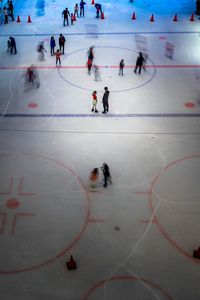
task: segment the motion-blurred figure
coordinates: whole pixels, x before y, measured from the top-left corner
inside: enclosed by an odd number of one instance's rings
[[[101,80],[99,68],[97,65],[93,65],[94,75],[95,81],[100,81]]]
[[[37,50],[39,54],[39,59],[40,61],[44,61],[45,59],[44,51],[45,52],[47,52],[45,48],[44,47],[44,42],[42,41],[40,42],[39,43],[37,49]]]

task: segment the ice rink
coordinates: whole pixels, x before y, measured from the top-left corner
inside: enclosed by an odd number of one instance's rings
[[[163,1],[151,0],[129,2],[125,0],[100,1],[105,19],[97,19],[94,5],[86,1],[84,17],[78,18],[74,24],[64,27],[62,23],[62,11],[67,6],[72,13],[76,1],[67,3],[63,0],[14,0],[15,19],[19,15],[21,22],[11,21],[0,26],[0,181],[0,299],[7,300],[200,300],[200,259],[193,259],[193,251],[200,246],[200,81],[200,21],[194,13],[194,21],[189,21],[195,11],[195,1],[183,0]],[[104,161],[110,166],[113,184],[104,189],[101,169],[96,189],[90,187],[89,177],[92,169],[101,167]],[[61,55],[61,68],[56,68],[55,57],[50,55],[49,38],[54,35],[58,48],[58,38],[61,33],[66,37],[65,55]],[[95,81],[94,74],[88,75],[86,65],[88,48],[94,45],[94,64],[99,65],[100,81]],[[36,67],[40,82],[40,88],[26,83],[25,71],[32,64]],[[148,55],[146,70],[142,70],[141,75],[133,73],[139,50]],[[102,98],[106,85],[110,92],[108,114],[103,114]],[[17,55],[7,53],[7,40],[11,35],[16,39]],[[44,61],[38,60],[37,44],[43,40],[46,51]],[[92,113],[92,93],[97,90],[98,113]],[[77,270],[67,270],[66,264],[72,254],[77,264]],[[120,59],[125,61],[124,76],[118,76]],[[177,21],[173,21],[176,13]],[[32,22],[28,23],[28,15]]]

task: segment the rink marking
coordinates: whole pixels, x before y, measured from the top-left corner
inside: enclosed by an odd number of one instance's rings
[[[145,68],[150,69],[157,69],[164,68],[162,69],[168,68],[172,69],[181,68],[200,68],[200,65],[188,65],[184,64],[182,65],[146,65]],[[58,68],[59,67],[53,66],[35,66],[36,69],[44,70],[51,69],[87,69],[87,66],[62,66]],[[26,69],[30,66],[0,66],[0,70],[28,70]],[[109,68],[117,69],[120,67],[117,65],[110,65],[112,66],[104,65],[98,65],[98,67],[103,69],[103,68],[107,69]],[[135,65],[129,65],[131,66],[126,66],[123,68],[128,69],[135,68]]]
[[[136,34],[145,35],[150,35],[169,34],[200,34],[200,31],[162,31],[152,32],[146,31],[142,32],[138,31],[139,32],[93,32],[87,33],[89,32],[77,33],[65,33],[65,36],[81,36],[96,35],[94,36],[101,35],[138,35]],[[31,37],[52,36],[58,36],[61,34],[59,33],[34,33],[32,34],[12,34],[12,36],[17,37]],[[0,37],[6,37],[10,36],[10,34],[0,34]]]
[[[200,117],[200,113],[158,113],[152,114],[154,113],[140,114],[90,114],[71,114],[73,113],[67,114],[26,114],[22,113],[14,114],[7,113],[9,114],[0,114],[1,119],[2,118],[36,118],[150,118],[169,118],[190,117]]]

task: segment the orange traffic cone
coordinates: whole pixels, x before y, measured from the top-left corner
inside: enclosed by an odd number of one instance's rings
[[[77,266],[75,260],[74,260],[72,255],[71,254],[70,259],[67,263],[66,261],[66,266],[68,270],[72,270],[77,269]]]
[[[105,19],[104,14],[105,13],[101,12],[101,19]]]
[[[154,22],[154,17],[152,13],[150,20],[150,22]]]
[[[136,20],[136,16],[135,12],[133,12],[132,19],[132,20]]]
[[[176,22],[178,21],[177,12],[174,16],[173,21]]]
[[[29,14],[28,17],[28,21],[26,22],[31,23],[32,22]]]
[[[92,0],[91,3],[93,6],[95,4],[94,0]]]
[[[190,21],[195,21],[194,15],[193,12],[190,18]]]
[[[17,20],[18,24],[20,21],[21,23],[20,18],[18,14]]]
[[[76,16],[74,13],[73,17],[73,21],[77,21]]]

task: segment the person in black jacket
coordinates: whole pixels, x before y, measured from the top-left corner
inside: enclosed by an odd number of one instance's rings
[[[61,34],[60,33],[59,40],[59,44],[60,50],[64,56],[65,41],[66,43],[65,37]]]
[[[109,93],[110,93],[107,86],[106,88],[105,86],[104,90],[104,94],[102,99],[103,107],[104,111],[103,109],[102,113],[105,113],[109,111],[109,105],[108,101]]]
[[[111,185],[112,183],[112,181],[108,165],[105,163],[104,162],[101,168],[101,169],[103,173],[104,179],[104,183],[103,187],[105,187],[106,189],[108,181],[109,181]]]
[[[139,69],[139,74],[141,74],[141,70],[144,62],[144,58],[141,52],[139,52],[139,56],[137,57],[136,64],[134,71],[136,74],[137,72],[138,67]]]
[[[10,51],[12,55],[14,49],[14,54],[17,54],[16,44],[15,39],[14,37],[9,37],[10,41]]]
[[[63,19],[63,26],[66,26],[65,23],[66,20],[67,22],[67,27],[69,24],[68,16],[70,16],[70,14],[68,8],[65,8],[62,13]]]
[[[86,3],[82,0],[80,2],[80,17],[83,16],[84,18],[84,6]]]

